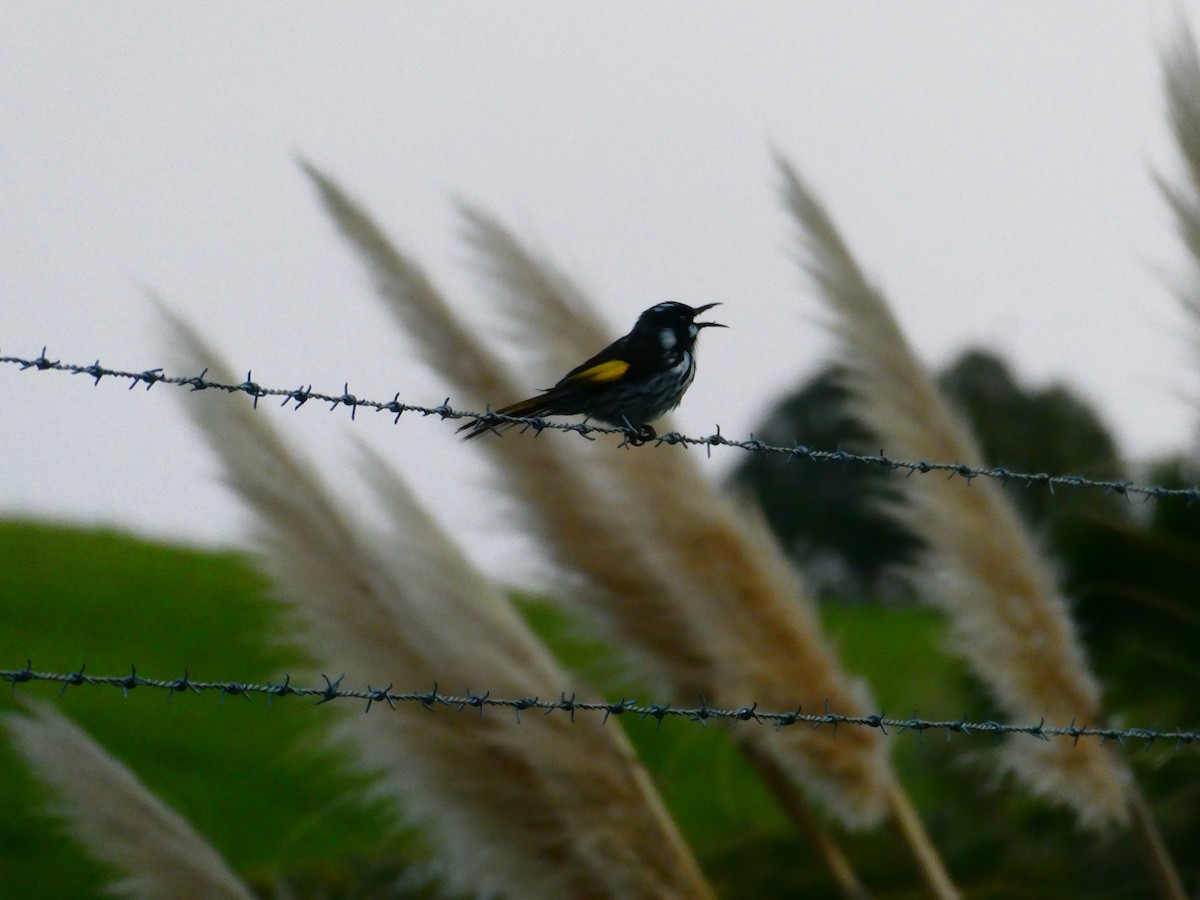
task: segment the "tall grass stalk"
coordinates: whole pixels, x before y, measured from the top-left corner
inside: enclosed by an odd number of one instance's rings
[[[952,632],[951,648],[964,658],[1009,714],[1020,720],[1062,722],[1075,718],[1095,724],[1105,722],[1099,684],[1090,670],[1049,561],[999,485],[991,481],[918,477],[902,480],[902,499],[885,507],[927,545],[912,573],[921,597],[945,613]],[[829,216],[797,173],[781,158],[784,200],[800,231],[800,261],[830,316],[829,327],[842,343],[840,359],[854,412],[894,456],[984,465],[983,455],[970,429],[942,395],[908,343],[881,292],[866,278]],[[1009,741],[1001,761],[1031,792],[1071,808],[1085,827],[1132,826],[1138,836],[1153,823],[1145,817],[1127,765],[1113,748],[1094,743]],[[1160,887],[1180,884],[1166,856],[1144,856]],[[1172,888],[1163,896],[1180,896]]]

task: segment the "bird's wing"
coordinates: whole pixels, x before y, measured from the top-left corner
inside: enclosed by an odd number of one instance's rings
[[[630,367],[630,362],[617,358],[612,358],[574,370],[562,379],[555,387],[562,387],[589,384],[600,384],[616,381],[623,377]]]
[[[631,357],[629,336],[626,335],[611,344],[566,374],[551,390],[604,385],[619,380],[627,374],[631,368],[637,369],[639,361]]]

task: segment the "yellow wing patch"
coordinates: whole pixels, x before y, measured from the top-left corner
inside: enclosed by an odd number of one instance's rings
[[[628,362],[615,359],[600,363],[578,373],[571,378],[570,382],[603,383],[612,382],[621,378],[628,370],[630,366]]]

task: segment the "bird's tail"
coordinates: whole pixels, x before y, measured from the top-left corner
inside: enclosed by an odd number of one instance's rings
[[[497,414],[518,417],[535,417],[543,415],[549,412],[545,404],[545,395],[539,395],[493,411]],[[506,422],[490,422],[485,419],[479,418],[471,421],[458,429],[459,432],[470,430],[463,440],[469,440],[491,431],[499,432],[512,427],[518,423]]]

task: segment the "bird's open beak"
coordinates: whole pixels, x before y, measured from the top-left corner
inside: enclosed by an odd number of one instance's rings
[[[694,309],[694,315],[698,316],[702,313],[716,306],[721,305],[718,301],[698,307]],[[711,322],[693,322],[697,328],[712,327],[729,327],[721,323]]]

